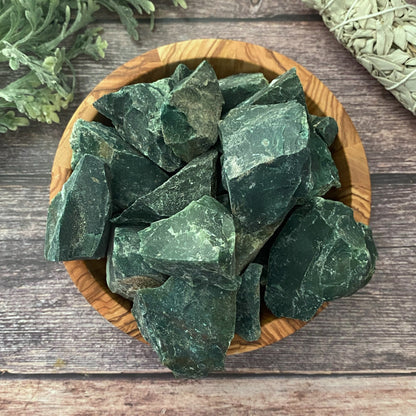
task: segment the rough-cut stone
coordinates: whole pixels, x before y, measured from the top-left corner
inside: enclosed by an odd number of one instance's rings
[[[233,108],[259,91],[268,86],[269,83],[262,73],[238,73],[219,80],[220,89],[224,99],[224,104],[222,112],[223,115]]]
[[[237,298],[236,321],[235,332],[247,341],[251,342],[258,340],[261,334],[260,313],[260,280],[263,270],[263,266],[259,264],[251,263],[243,273],[240,287],[237,293]]]
[[[296,73],[296,68],[292,68],[273,80],[271,83],[250,97],[241,103],[240,106],[255,105],[265,105],[283,103],[294,100],[301,104],[306,108],[305,94],[301,83]]]
[[[203,61],[193,73],[175,87],[171,92],[161,110],[161,117],[165,142],[173,151],[176,156],[187,162],[206,151],[216,143],[218,134],[217,124],[221,115],[223,100],[215,72],[208,62]]]
[[[236,263],[236,272],[241,273],[248,264],[254,260],[260,251],[277,230],[278,225],[273,224],[262,227],[257,230],[251,232],[245,229],[238,220],[234,217],[234,221],[236,233],[235,253]]]
[[[309,126],[305,107],[293,100],[286,103],[262,106],[238,107],[230,111],[226,118],[219,124],[221,141],[223,150],[223,182],[229,193],[232,212],[250,232],[268,225],[279,224],[298,199],[308,194],[312,185],[309,185],[310,169],[305,169],[310,163],[309,136]]]
[[[235,248],[235,231],[232,217],[222,205],[210,196],[204,196],[197,201],[191,202],[186,208],[169,218],[152,223],[149,227],[139,232],[141,242],[139,253],[150,267],[164,274],[180,276],[187,276],[191,279],[206,279],[217,285],[227,289],[235,288],[237,281],[235,274],[234,254]]]
[[[81,158],[71,176],[63,186],[62,190],[57,194],[50,204],[48,213],[44,254],[46,259],[52,261],[65,261],[77,259],[96,259],[105,257],[106,253],[110,228],[109,220],[112,212],[108,168],[101,159],[90,155],[86,155]]]
[[[99,157],[106,162],[110,163],[115,151],[138,154],[137,150],[135,149],[122,139],[122,138],[113,127],[109,127],[97,122],[92,122],[78,119],[74,124],[70,139],[70,143],[72,150],[71,168],[73,169],[84,154],[89,154]]]
[[[182,80],[182,76],[186,76],[187,71],[180,67],[170,79],[160,80],[150,84],[142,83],[126,86],[116,92],[105,95],[94,103],[94,107],[102,114],[111,120],[117,130],[126,141],[145,155],[160,167],[169,172],[173,172],[182,166],[182,162],[165,143],[163,138],[160,112],[166,96],[175,85]]]
[[[171,276],[161,287],[138,290],[134,302],[132,312],[144,337],[152,346],[157,353],[162,363],[173,371],[176,377],[196,378],[206,376],[210,371],[223,369],[226,352],[234,335],[236,311],[236,290],[226,290],[202,280],[195,280],[199,283],[191,284],[188,280],[177,276]]]
[[[315,131],[329,147],[334,141],[338,132],[338,126],[336,121],[331,117],[322,117],[314,115],[309,115],[310,121],[312,127]]]
[[[165,182],[169,177],[167,173],[160,168],[148,158],[140,154],[136,154],[115,151],[109,164],[111,173],[111,185],[113,196],[115,213],[119,213],[131,205],[137,198],[150,192]]]
[[[163,78],[156,81],[151,84],[158,88],[163,94],[167,96],[171,92],[173,88],[183,80],[189,76],[192,72],[185,64],[180,63],[176,68],[173,74],[169,77]]]
[[[339,202],[315,198],[306,204],[295,209],[280,231],[271,249],[269,261],[265,299],[266,305],[275,316],[307,320],[311,319],[323,302],[350,295],[366,284],[373,275],[377,253],[369,227],[354,221],[352,209]]]
[[[324,195],[333,187],[340,188],[340,183],[338,171],[327,145],[316,132],[312,128],[310,139],[311,167],[311,178],[313,185],[310,195],[313,196],[320,196]]]
[[[107,284],[110,290],[128,299],[133,300],[136,292],[139,288],[154,287],[160,286],[166,281],[167,277],[149,267],[138,253],[140,245],[140,239],[138,233],[144,226],[139,227],[115,227],[112,238],[110,242],[107,254],[106,273]]]
[[[191,202],[200,198],[204,195],[214,196],[216,185],[216,168],[218,153],[215,149],[199,156],[190,162],[183,168],[161,185],[149,193],[140,197],[119,216],[112,221],[116,224],[137,224],[141,222],[151,223],[160,219],[172,216],[183,209]]]

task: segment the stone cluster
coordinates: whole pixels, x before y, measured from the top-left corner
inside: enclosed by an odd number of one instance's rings
[[[339,130],[334,119],[309,114],[302,86],[294,68],[269,83],[262,74],[238,74],[219,80],[210,64],[204,61],[193,71],[181,63],[171,76],[154,82],[130,85],[102,97],[93,104],[113,125],[77,120],[71,138],[73,173],[50,205],[47,222],[45,257],[53,261],[107,258],[107,282],[109,290],[133,301],[132,312],[141,332],[157,353],[161,361],[179,377],[197,378],[223,368],[225,355],[235,333],[251,343],[261,336],[261,304],[265,303],[274,315],[309,320],[323,302],[351,294],[368,282],[374,271],[377,253],[369,228],[354,221],[351,209],[343,204],[322,198],[330,188],[340,186],[338,172],[329,150]]]

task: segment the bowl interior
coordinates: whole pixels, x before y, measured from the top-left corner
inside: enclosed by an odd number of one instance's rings
[[[70,164],[72,152],[69,145],[69,139],[74,122],[79,118],[107,123],[106,119],[97,113],[92,104],[98,98],[123,86],[139,82],[150,82],[171,75],[179,63],[184,63],[193,69],[204,59],[208,60],[215,70],[219,78],[242,72],[262,72],[266,77],[270,81],[290,68],[295,67],[304,88],[309,112],[318,115],[327,115],[335,118],[339,126],[339,134],[331,147],[331,151],[339,172],[341,183],[341,188],[329,191],[328,198],[341,201],[353,209],[355,220],[368,224],[370,216],[371,190],[368,166],[364,150],[357,132],[345,110],[328,88],[311,73],[296,62],[282,55],[259,46],[237,41],[210,39],[201,39],[172,44],[148,52],[128,62],[117,69],[98,84],[89,94],[75,112],[63,134],[53,163],[50,195],[51,199],[55,196],[71,173]],[[99,313],[116,326],[128,334],[144,342],[130,311],[132,302],[110,292],[105,281],[105,259],[99,260],[65,262],[65,266],[78,289]],[[275,318],[263,304],[261,312],[262,336],[257,342],[246,342],[236,334],[227,353],[231,354],[253,350],[280,340],[304,326],[305,322],[293,319]]]

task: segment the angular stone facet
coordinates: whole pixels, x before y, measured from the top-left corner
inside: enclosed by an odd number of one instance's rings
[[[73,153],[72,152],[71,168],[74,169],[76,165],[83,155],[88,154],[96,156],[100,158],[105,162],[110,163],[116,151],[138,154],[137,150],[124,141],[114,128],[106,126],[97,122],[91,122],[80,119],[78,119],[74,124],[70,139],[70,143]]]
[[[216,166],[218,155],[217,150],[212,150],[196,158],[161,185],[149,193],[140,197],[118,217],[112,221],[116,224],[137,224],[141,222],[151,223],[160,219],[172,216],[183,209],[191,202],[200,198],[204,195],[215,196],[216,180]]]
[[[165,95],[169,87],[156,84],[139,83],[121,88],[119,91],[105,95],[99,99],[94,103],[94,107],[102,114],[111,120],[117,130],[126,141],[145,155],[164,170],[171,172],[176,170],[181,167],[182,163],[181,161],[164,142],[162,132],[162,126],[160,116],[160,111],[165,99]]]
[[[234,335],[236,312],[236,290],[226,290],[201,279],[197,279],[192,283],[182,277],[172,276],[160,287],[139,290],[136,295],[132,311],[134,317],[143,336],[152,346],[157,353],[162,363],[172,370],[176,377],[197,378],[205,376],[211,371],[223,369],[226,352]]]
[[[304,168],[310,158],[309,141],[309,128],[306,110],[304,106],[294,101],[288,103],[263,106],[238,107],[230,111],[226,118],[219,124],[221,141],[223,149],[223,182],[229,193],[232,212],[247,230],[254,231],[267,225],[280,223],[302,195],[310,191],[304,184],[310,176],[310,170]]]
[[[167,98],[166,104],[162,107],[161,116],[165,143],[172,149],[176,156],[187,162],[206,151],[216,143],[218,135],[217,124],[221,115],[223,100],[215,72],[209,63],[204,60],[190,76],[176,86]]]
[[[48,213],[45,244],[45,259],[52,261],[65,261],[77,259],[96,259],[105,257],[106,253],[110,228],[109,221],[112,211],[108,168],[101,159],[90,155],[86,155],[81,158],[72,174],[61,190],[51,202]]]
[[[136,292],[139,288],[154,287],[160,286],[166,281],[167,277],[149,267],[143,260],[138,251],[140,244],[139,231],[145,227],[115,227],[112,240],[109,245],[107,256],[106,273],[107,284],[110,290],[128,299],[133,300]]]
[[[335,139],[338,132],[338,126],[336,121],[331,117],[322,117],[314,115],[310,115],[310,122],[312,127],[315,131],[325,143],[329,146],[333,143]]]
[[[139,253],[150,267],[164,274],[180,276],[187,276],[191,279],[200,278],[209,280],[214,284],[229,289],[235,288],[238,284],[238,280],[235,275],[234,255],[235,245],[235,231],[232,217],[222,205],[210,196],[204,196],[197,201],[193,201],[183,210],[169,218],[152,223],[149,227],[139,232],[141,242]]]
[[[219,86],[225,102],[223,108],[222,113],[223,115],[233,108],[259,91],[268,86],[269,83],[262,73],[239,73],[219,80]]]
[[[307,320],[311,319],[323,302],[350,295],[366,284],[373,275],[377,253],[369,228],[363,224],[354,222],[352,209],[339,202],[315,198],[306,204],[295,209],[280,231],[270,251],[265,299],[266,305],[275,316]]]
[[[305,94],[301,83],[296,73],[296,68],[292,68],[273,80],[271,83],[241,103],[240,106],[255,105],[266,105],[282,103],[295,100],[306,108]]]
[[[260,315],[260,280],[263,270],[263,266],[259,264],[251,263],[243,273],[240,288],[238,289],[237,296],[236,325],[235,332],[247,341],[251,342],[258,340],[261,334]]]

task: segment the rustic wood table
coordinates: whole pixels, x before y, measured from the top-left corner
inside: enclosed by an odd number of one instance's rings
[[[106,59],[99,62],[79,58],[75,66],[79,81],[74,102],[61,116],[61,123],[53,125],[34,124],[0,138],[0,414],[21,415],[165,414],[174,415],[226,414],[333,415],[416,415],[416,184],[416,117],[406,110],[366,72],[326,29],[319,15],[296,0],[270,0],[218,1],[190,0],[186,11],[172,7],[169,0],[157,1],[156,28],[150,33],[146,19],[140,21],[141,41],[132,41],[114,15],[102,13],[98,22],[109,44]],[[62,264],[46,262],[43,258],[44,233],[48,203],[50,172],[58,141],[71,114],[96,83],[122,63],[150,49],[172,42],[202,37],[235,39],[259,44],[288,56],[310,70],[331,89],[348,112],[360,135],[367,155],[372,181],[372,207],[371,224],[379,252],[377,270],[371,282],[354,296],[333,302],[314,320],[290,337],[258,351],[227,357],[225,371],[197,381],[176,380],[159,362],[151,348],[131,338],[110,324],[92,308],[74,286]]]

